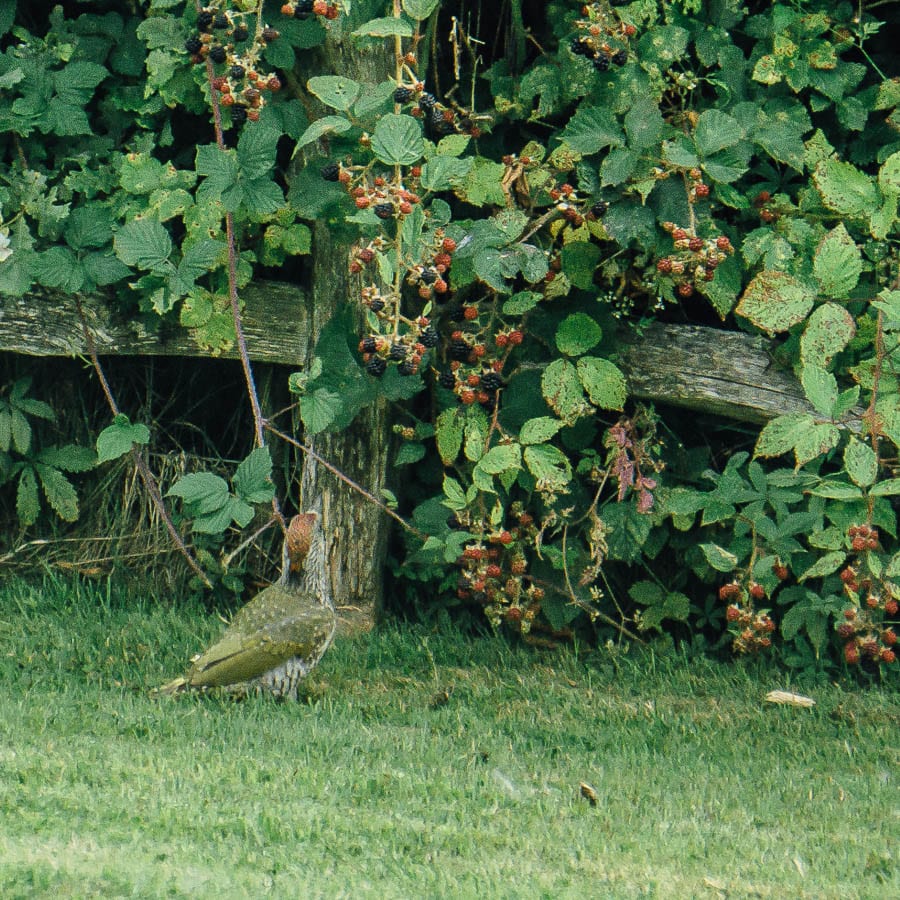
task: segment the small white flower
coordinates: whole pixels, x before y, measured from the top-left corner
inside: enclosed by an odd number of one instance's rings
[[[6,233],[0,232],[0,262],[3,262],[11,256],[13,252],[10,248],[10,238]]]

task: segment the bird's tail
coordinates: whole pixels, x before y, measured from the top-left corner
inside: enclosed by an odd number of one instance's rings
[[[151,690],[151,696],[173,696],[187,689],[188,683],[184,677],[179,677],[160,687]]]

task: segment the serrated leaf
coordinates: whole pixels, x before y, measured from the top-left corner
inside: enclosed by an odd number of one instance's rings
[[[421,159],[425,146],[420,124],[412,116],[390,113],[380,118],[371,137],[371,148],[376,157],[382,162],[389,165],[412,165]]]
[[[358,37],[386,37],[390,36],[413,37],[413,28],[410,22],[400,18],[388,17],[382,17],[369,20],[355,30],[352,34]]]
[[[863,494],[860,488],[856,487],[845,482],[829,481],[824,481],[807,492],[810,494],[828,499],[843,500],[854,500],[863,498]]]
[[[519,438],[520,443],[524,445],[538,444],[546,442],[556,435],[564,423],[556,419],[546,416],[540,416],[526,421],[520,429]]]
[[[770,335],[785,331],[805,318],[814,304],[815,296],[809,288],[791,275],[780,271],[765,270],[757,275],[748,285],[737,306],[736,312]]]
[[[358,82],[343,76],[316,76],[308,80],[307,88],[326,105],[344,112],[349,110],[360,94],[361,86]]]
[[[462,445],[464,426],[463,418],[456,407],[451,407],[441,412],[436,419],[435,436],[438,453],[444,465],[450,465],[456,460]]]
[[[335,391],[324,387],[320,387],[300,398],[300,406],[301,419],[307,432],[311,435],[321,433],[327,429],[334,423],[342,409],[343,404],[341,395]]]
[[[806,397],[820,415],[830,418],[838,397],[838,388],[835,376],[816,365],[808,364],[803,367],[801,374],[801,383]]]
[[[518,469],[521,465],[521,447],[516,443],[495,445],[479,460],[477,468],[489,475],[497,475],[512,469]]]
[[[841,434],[838,428],[828,423],[817,423],[810,414],[792,414],[778,417],[767,423],[758,437],[754,452],[754,456],[773,457],[793,450],[798,467],[836,447]]]
[[[543,372],[541,379],[542,394],[550,407],[567,423],[571,423],[587,411],[586,400],[576,368],[568,360],[558,359],[550,363]]]
[[[555,340],[558,350],[566,356],[578,356],[593,348],[600,340],[602,336],[602,330],[593,318],[583,313],[573,313],[561,322],[556,333]]]
[[[17,408],[12,408],[10,415],[10,419],[12,442],[13,448],[19,453],[23,455],[27,454],[31,446],[32,432],[31,426],[26,417]]]
[[[583,357],[577,360],[577,372],[579,380],[586,391],[591,403],[603,409],[622,410],[627,398],[627,386],[625,378],[620,369],[608,360],[596,357]]]
[[[900,495],[900,478],[892,478],[877,483],[872,486],[870,493],[873,496],[896,496]]]
[[[846,559],[846,552],[842,550],[827,553],[819,559],[805,571],[798,576],[798,581],[802,582],[810,578],[817,577],[824,577],[838,570],[843,564]]]
[[[845,448],[843,457],[845,470],[853,482],[861,488],[869,487],[875,483],[878,472],[878,461],[874,450],[867,444],[855,437],[851,437]]]
[[[525,447],[523,455],[524,461],[531,473],[537,481],[555,491],[560,491],[571,481],[572,473],[571,466],[565,454],[556,447],[546,444],[537,444]]]
[[[197,506],[196,515],[209,515],[223,508],[230,495],[227,484],[224,479],[217,475],[207,472],[190,473],[179,479],[165,495],[169,497],[179,497],[186,503]]]
[[[141,423],[132,425],[126,415],[120,414],[114,418],[114,422],[100,433],[97,438],[97,462],[101,463],[115,459],[131,451],[133,444],[143,445],[148,443],[150,438],[149,429]]]
[[[49,504],[62,520],[68,522],[73,522],[78,519],[79,511],[77,494],[71,483],[59,470],[43,464],[36,464],[35,469],[45,496]]]
[[[851,314],[842,306],[829,302],[817,307],[810,316],[800,342],[800,355],[803,362],[825,368],[830,364],[835,355],[841,352],[856,333],[856,324]]]
[[[567,124],[560,137],[572,149],[584,155],[591,155],[609,146],[619,147],[625,144],[623,131],[614,115],[607,108],[582,104]]]
[[[62,289],[68,293],[77,293],[81,288],[84,281],[84,270],[74,253],[68,247],[52,247],[44,252],[36,254],[33,258],[32,269],[33,277],[45,287]]]
[[[817,164],[813,173],[813,180],[824,204],[829,208],[845,216],[852,217],[865,216],[878,205],[878,193],[871,178],[858,170],[852,164],[833,159],[826,159]]]
[[[22,526],[30,526],[36,521],[40,511],[40,506],[37,481],[34,471],[29,465],[22,469],[17,485],[16,508],[18,518]]]
[[[258,447],[251,452],[238,466],[233,479],[233,484],[236,495],[248,503],[261,503],[270,501],[274,496],[275,488],[271,479],[272,467],[271,456],[268,447]]]
[[[423,21],[429,17],[439,4],[441,0],[403,0],[402,5],[405,12],[412,18],[419,21]]]
[[[305,130],[298,140],[294,150],[294,154],[303,147],[330,133],[342,134],[350,130],[352,123],[347,119],[341,116],[325,116],[310,124]]]
[[[742,141],[744,137],[744,132],[737,120],[729,114],[716,109],[706,109],[699,115],[694,130],[694,141],[699,152],[706,158],[724,149],[734,146]]]
[[[585,241],[573,241],[566,244],[561,251],[560,258],[563,272],[572,284],[579,288],[587,290],[592,288],[594,275],[602,253],[598,245]]]
[[[738,559],[736,555],[714,543],[703,543],[699,545],[708,564],[717,571],[727,573],[734,571],[737,567],[738,563]]]
[[[503,303],[503,311],[504,315],[521,315],[537,306],[542,297],[541,294],[531,291],[522,291],[516,293],[508,300]]]
[[[88,471],[96,466],[98,460],[95,453],[91,448],[71,444],[60,447],[49,447],[42,449],[37,460],[42,463],[65,472],[77,473]]]
[[[116,254],[121,261],[127,265],[151,271],[163,268],[168,261],[173,248],[171,239],[165,228],[158,222],[148,219],[137,219],[121,227],[115,235],[113,243]]]
[[[5,453],[9,451],[12,442],[11,419],[9,411],[4,409],[0,409],[0,451]]]
[[[827,296],[835,298],[846,298],[855,287],[862,271],[862,260],[860,250],[849,234],[844,224],[840,223],[822,239],[815,252],[813,263],[813,272],[819,282],[821,291]]]
[[[418,462],[424,457],[426,452],[425,447],[422,443],[416,442],[404,442],[400,447],[394,461],[395,466],[409,465]]]

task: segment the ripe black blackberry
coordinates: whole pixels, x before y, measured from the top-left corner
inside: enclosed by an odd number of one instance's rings
[[[231,24],[228,16],[222,13],[220,13],[215,15],[212,24],[214,29],[221,30],[227,29]]]
[[[381,377],[387,369],[387,363],[384,358],[377,356],[374,357],[367,363],[366,368],[367,373],[375,377]]]
[[[599,72],[606,72],[610,66],[610,58],[607,54],[600,52],[593,60],[593,67]]]
[[[427,268],[422,271],[420,277],[421,281],[428,285],[434,284],[438,277],[438,273],[433,269]]]
[[[590,211],[598,218],[602,218],[606,213],[608,211],[609,205],[606,201],[597,201],[592,206]]]
[[[320,173],[323,179],[330,182],[336,182],[339,180],[340,170],[340,165],[335,162],[331,162],[321,168]]]
[[[433,109],[437,101],[433,95],[427,92],[422,92],[419,98],[418,103],[421,108],[426,111]]]
[[[187,52],[193,55],[199,53],[203,45],[201,40],[196,37],[192,37],[185,41],[184,47]]]
[[[401,343],[393,343],[389,352],[390,359],[395,361],[404,360],[407,355],[407,348]]]
[[[625,65],[628,59],[628,55],[627,50],[621,49],[613,55],[611,59],[612,63],[620,67]]]
[[[197,26],[200,31],[203,32],[210,30],[215,17],[211,11],[205,10],[198,13]]]
[[[451,371],[442,371],[437,379],[440,386],[451,391],[455,386],[456,382],[455,374]]]
[[[221,45],[217,45],[212,47],[209,53],[209,58],[215,63],[220,64],[225,62],[227,56],[225,48]]]
[[[242,42],[247,40],[249,36],[249,30],[244,26],[238,26],[233,30],[232,37],[235,42]]]
[[[466,361],[471,353],[470,345],[462,338],[451,340],[449,347],[448,354],[451,360]]]
[[[393,217],[394,213],[394,206],[390,203],[380,203],[374,206],[375,215],[379,218],[385,220]]]
[[[591,56],[592,51],[588,44],[580,38],[576,37],[570,42],[570,51],[577,56]]]
[[[242,65],[236,64],[230,67],[229,72],[230,77],[236,79],[242,79],[245,73],[245,69]]]
[[[394,102],[399,103],[406,103],[413,99],[414,92],[411,88],[404,86],[398,86],[395,90],[393,96]]]
[[[409,376],[415,373],[415,366],[413,362],[409,360],[403,360],[398,367],[398,373],[402,376]]]
[[[451,308],[448,315],[450,321],[456,323],[465,321],[465,310],[463,306],[459,305]]]
[[[421,333],[419,339],[422,345],[428,348],[436,347],[439,341],[439,336],[437,331],[433,325],[429,324]]]
[[[377,313],[384,309],[385,303],[383,299],[380,298],[376,298],[370,301],[369,306],[372,312]]]
[[[261,36],[264,43],[270,43],[276,40],[280,36],[278,31],[271,27],[265,27],[261,33]]]
[[[313,4],[313,0],[300,0],[294,7],[294,18],[301,20],[307,20],[311,14],[312,16]]]
[[[503,385],[502,379],[498,373],[491,371],[481,375],[481,384],[485,391],[490,392],[494,392],[500,389]]]
[[[247,108],[239,105],[231,106],[231,113],[232,123],[235,125],[242,125],[247,119]]]
[[[361,350],[365,353],[374,353],[376,350],[376,339],[372,336],[365,336],[361,342]]]

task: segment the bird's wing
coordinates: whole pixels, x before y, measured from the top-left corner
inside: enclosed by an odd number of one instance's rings
[[[329,644],[336,624],[333,610],[317,605],[293,611],[288,615],[248,631],[240,630],[239,624],[249,625],[255,617],[235,618],[221,639],[195,660],[184,680],[192,687],[213,687],[237,684],[253,680],[294,657],[319,659],[321,649]]]

